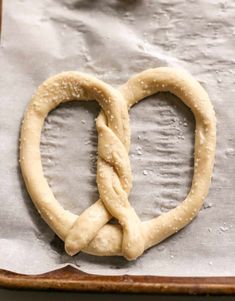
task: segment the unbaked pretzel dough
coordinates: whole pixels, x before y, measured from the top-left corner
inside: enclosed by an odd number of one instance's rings
[[[187,73],[183,71],[166,67],[161,68],[150,69],[134,76],[124,85],[117,89],[91,76],[76,72],[65,72],[48,79],[39,87],[32,99],[25,114],[21,130],[20,155],[20,163],[24,180],[28,191],[34,203],[42,217],[53,230],[65,243],[65,249],[70,256],[82,251],[99,256],[122,255],[129,260],[136,259],[147,249],[175,233],[192,221],[199,211],[208,192],[213,169],[216,141],[216,120],[214,110],[207,94],[200,84]],[[193,112],[196,122],[194,170],[191,189],[184,201],[177,207],[162,215],[142,223],[128,201],[128,195],[131,189],[132,183],[131,169],[128,155],[130,144],[130,133],[128,109],[137,102],[153,94],[164,91],[168,91],[180,98]],[[95,100],[101,105],[101,111],[96,122],[98,138],[97,182],[100,199],[78,216],[64,209],[55,198],[43,174],[40,151],[40,137],[44,121],[49,112],[63,102],[74,100]],[[119,224],[107,224],[113,216],[118,220]]]

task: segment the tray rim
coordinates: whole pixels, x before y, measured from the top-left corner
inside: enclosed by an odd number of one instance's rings
[[[62,268],[47,273],[36,275],[29,275],[19,274],[5,270],[0,269],[0,287],[10,289],[46,290],[59,290],[68,291],[114,293],[146,293],[169,294],[185,294],[189,295],[196,294],[217,294],[235,295],[235,276],[221,277],[214,276],[212,277],[176,277],[140,275],[128,275],[114,276],[90,274],[81,271],[69,265]]]

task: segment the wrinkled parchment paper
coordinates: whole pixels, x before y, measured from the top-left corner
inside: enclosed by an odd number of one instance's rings
[[[195,276],[206,275],[235,275],[235,192],[235,136],[234,132],[235,94],[235,29],[234,25],[235,1],[185,1],[179,0],[165,1],[128,1],[46,0],[40,1],[20,0],[4,1],[3,37],[0,52],[0,220],[0,268],[27,274],[43,273],[70,264],[86,272],[104,274],[134,274]],[[98,257],[81,254],[71,258],[65,254],[62,243],[42,220],[36,211],[26,191],[20,173],[18,161],[18,143],[20,124],[25,109],[33,93],[39,84],[50,76],[65,70],[76,70],[89,73],[115,86],[122,84],[132,75],[146,69],[160,66],[172,66],[186,69],[198,79],[208,92],[215,107],[218,121],[218,140],[213,180],[208,198],[198,217],[187,227],[176,235],[149,250],[135,262],[129,262],[119,257]],[[132,145],[130,155],[134,180],[130,200],[143,221],[175,207],[186,196],[191,183],[193,159],[194,118],[190,111],[175,97],[166,93],[148,98],[131,109]],[[96,102],[86,103],[71,103],[63,105],[51,113],[46,121],[42,137],[41,150],[45,174],[58,200],[69,210],[79,213],[97,200],[98,195],[95,181],[97,138],[94,120],[100,110]]]

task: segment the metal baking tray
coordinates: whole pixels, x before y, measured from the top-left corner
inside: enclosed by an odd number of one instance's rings
[[[66,267],[47,273],[39,275],[26,275],[18,274],[8,271],[0,270],[0,286],[2,287],[15,289],[56,290],[91,292],[106,292],[129,293],[143,293],[178,294],[235,294],[235,277],[168,277],[141,275],[129,276],[131,275],[111,276],[104,276],[85,273],[70,266],[66,266]]]

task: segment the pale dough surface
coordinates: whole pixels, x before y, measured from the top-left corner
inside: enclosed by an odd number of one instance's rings
[[[61,239],[65,241],[65,247],[68,254],[73,255],[81,250],[88,253],[101,256],[122,255],[131,261],[141,255],[145,249],[157,244],[166,238],[175,233],[191,222],[200,209],[209,189],[214,161],[216,141],[216,120],[214,110],[207,94],[200,84],[187,73],[183,71],[166,67],[147,70],[134,76],[122,86],[118,90],[91,76],[77,72],[65,72],[50,78],[39,87],[32,99],[25,114],[21,130],[20,161],[22,172],[29,194],[42,217]],[[132,180],[131,169],[128,154],[130,143],[130,133],[128,109],[137,102],[155,93],[168,91],[180,98],[192,111],[196,119],[194,170],[191,189],[184,201],[176,208],[153,219],[145,222],[141,222],[128,200]],[[43,174],[40,151],[40,138],[44,121],[49,112],[63,102],[74,100],[93,100],[97,100],[102,109],[97,119],[98,145],[97,180],[100,199],[79,216],[63,209],[54,196]],[[117,218],[121,225],[106,224],[113,217]]]

